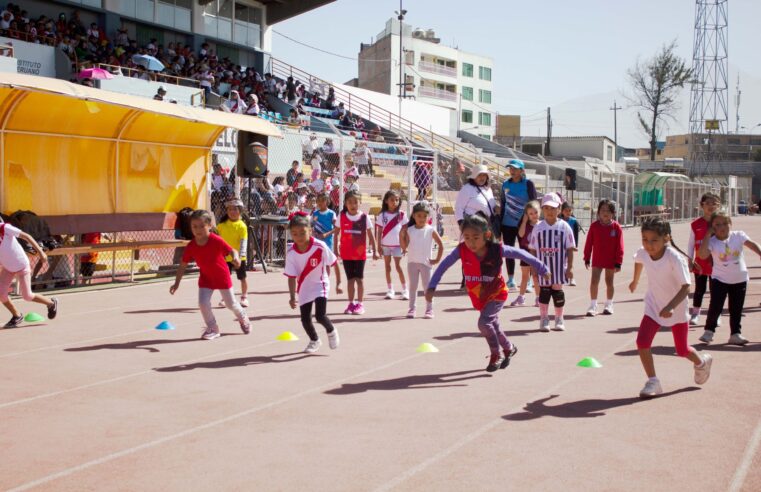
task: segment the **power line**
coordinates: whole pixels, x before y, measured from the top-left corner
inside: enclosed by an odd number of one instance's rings
[[[295,43],[300,45],[329,55],[348,60],[353,61],[358,61],[358,58],[344,55],[325,50],[295,39],[291,37],[281,33],[273,29],[274,33]],[[362,61],[375,62],[384,62],[397,61],[393,59],[366,59]]]

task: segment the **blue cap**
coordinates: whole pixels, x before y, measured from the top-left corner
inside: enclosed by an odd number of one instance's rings
[[[517,159],[512,159],[508,162],[507,166],[509,167],[513,167],[519,169],[523,169],[525,168],[525,164],[521,160]]]

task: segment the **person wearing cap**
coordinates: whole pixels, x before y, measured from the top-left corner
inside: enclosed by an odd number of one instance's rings
[[[166,96],[166,91],[163,87],[159,87],[156,94],[155,94],[153,98],[154,100],[163,101],[165,96]]]
[[[504,245],[514,246],[518,236],[518,231],[525,206],[529,201],[537,199],[536,189],[533,182],[525,177],[525,164],[519,159],[512,159],[506,164],[511,177],[503,182],[501,193],[502,225],[502,240]],[[505,259],[508,275],[507,288],[516,288],[516,283],[514,279],[515,261],[509,257]]]
[[[455,206],[455,218],[460,226],[465,216],[475,215],[479,213],[489,220],[493,216],[499,213],[498,207],[489,184],[489,171],[487,167],[481,164],[473,167],[469,178],[466,184],[462,187],[457,196]]]
[[[560,209],[563,200],[555,193],[549,193],[544,195],[541,202],[543,218],[533,229],[529,242],[529,251],[535,256],[548,268],[549,276],[539,278],[540,332],[550,332],[550,326],[548,310],[551,297],[555,308],[555,325],[553,329],[557,331],[565,331],[563,315],[565,302],[563,285],[573,278],[573,254],[576,247],[572,229],[567,222],[559,219]]]
[[[244,307],[248,307],[247,292],[247,263],[246,259],[247,253],[248,227],[242,217],[244,206],[243,202],[237,198],[233,198],[225,203],[226,211],[217,226],[220,235],[225,242],[232,248],[239,252],[240,264],[237,268],[233,265],[232,256],[229,255],[225,258],[231,275],[234,270],[237,277],[241,284],[241,297],[240,304]],[[224,306],[224,301],[221,301],[220,306]]]

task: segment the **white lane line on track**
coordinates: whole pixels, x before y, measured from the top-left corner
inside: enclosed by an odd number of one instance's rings
[[[742,488],[755,456],[761,443],[761,420],[760,418],[746,447],[741,461],[736,470],[732,480],[728,489],[729,492],[739,492]]]

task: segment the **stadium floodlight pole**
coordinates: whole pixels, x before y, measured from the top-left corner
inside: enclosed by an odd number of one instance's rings
[[[399,21],[399,90],[399,118],[401,121],[402,107],[402,99],[406,97],[406,84],[403,83],[404,74],[403,73],[403,22],[407,11],[403,9],[403,0],[400,0],[400,6],[399,11],[394,11]]]

